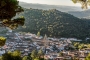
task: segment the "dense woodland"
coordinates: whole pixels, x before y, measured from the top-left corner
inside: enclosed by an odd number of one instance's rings
[[[41,35],[43,35],[47,34],[47,36],[52,37],[68,37],[66,38],[70,37],[74,37],[76,38],[85,39],[86,37],[90,37],[90,30],[89,32],[90,28],[90,20],[88,19],[89,20],[85,19],[80,19],[76,17],[74,17],[74,16],[64,12],[59,11],[55,9],[47,10],[38,9],[34,9],[30,8],[31,9],[25,9],[25,11],[21,14],[19,15],[23,15],[25,17],[26,21],[25,22],[25,26],[23,27],[19,27],[21,28],[17,29],[17,31],[28,32],[34,33],[37,34],[37,32],[40,32]]]
[[[21,52],[17,50],[12,52],[10,51],[9,51],[6,53],[2,54],[2,56],[0,56],[0,60],[46,60],[44,58],[44,54],[42,50],[36,51],[38,50],[33,50],[31,53],[26,56],[21,55]]]

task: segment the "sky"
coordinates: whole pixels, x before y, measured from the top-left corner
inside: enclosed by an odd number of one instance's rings
[[[55,5],[59,5],[72,6],[81,6],[79,3],[75,4],[70,0],[17,0],[20,1],[30,3],[35,3],[42,4]]]

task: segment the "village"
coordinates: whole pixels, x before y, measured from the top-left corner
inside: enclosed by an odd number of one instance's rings
[[[26,56],[34,50],[37,49],[35,50],[40,50],[41,49],[44,53],[44,58],[48,60],[48,59],[55,60],[62,60],[67,59],[68,60],[72,60],[72,58],[75,58],[80,60],[84,60],[89,53],[90,51],[90,49],[85,49],[77,50],[73,48],[76,48],[72,45],[72,41],[75,41],[79,42],[83,40],[78,40],[75,38],[53,38],[47,37],[47,36],[46,34],[43,38],[42,36],[38,37],[37,35],[29,33],[22,34],[18,33],[8,32],[7,34],[6,32],[6,37],[7,39],[6,44],[2,47],[0,49],[0,55],[1,55],[9,51],[13,51],[18,50],[21,52],[22,56]],[[72,50],[73,49],[75,50]]]

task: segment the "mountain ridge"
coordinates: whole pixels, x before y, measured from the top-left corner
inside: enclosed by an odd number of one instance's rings
[[[31,3],[19,2],[19,6],[20,5],[25,8],[29,8],[40,9],[48,10],[49,9],[57,9],[57,10],[65,12],[70,11],[82,11],[82,9],[80,7],[70,6],[57,5],[53,5],[41,4],[35,4]]]
[[[20,15],[23,15],[25,17],[26,21],[25,22],[26,28],[23,28],[21,27],[15,31],[29,32],[37,34],[38,31],[40,31],[41,35],[47,34],[47,36],[58,37],[73,37],[77,38],[84,39],[87,37],[90,37],[90,30],[89,32],[90,28],[90,23],[89,25],[90,21],[90,20],[83,19],[79,19],[79,18],[73,16],[73,15],[63,12],[59,11],[55,9],[47,10],[38,9],[34,9],[30,8],[31,9],[25,9],[25,11]]]
[[[68,6],[58,5],[54,5],[40,4],[35,4],[31,3],[19,2],[20,5],[25,8],[30,9],[30,8],[37,9],[49,10],[50,9],[56,9],[63,12],[66,12],[75,16],[79,18],[83,18],[90,19],[90,13],[89,15],[90,9],[85,10],[81,9],[81,7],[72,6]]]
[[[67,12],[77,17],[82,18],[90,19],[90,15],[89,12],[90,14],[90,9],[82,11],[73,11]]]

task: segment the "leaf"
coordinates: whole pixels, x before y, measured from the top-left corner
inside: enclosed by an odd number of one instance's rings
[[[1,1],[1,5],[2,7],[6,5],[7,4],[3,1]]]
[[[0,46],[4,46],[6,41],[6,38],[4,37],[0,37]]]

